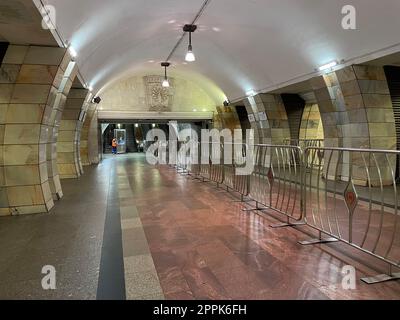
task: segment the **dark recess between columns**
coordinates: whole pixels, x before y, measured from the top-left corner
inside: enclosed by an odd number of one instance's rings
[[[282,94],[281,96],[285,107],[288,119],[289,126],[291,139],[299,139],[299,135],[301,122],[303,113],[305,106],[305,102],[299,95],[295,94]]]
[[[9,44],[8,42],[0,42],[0,64],[2,64],[3,60],[8,48]]]
[[[237,105],[239,106],[235,106],[236,110],[238,116],[242,131],[242,138],[244,142],[246,138],[246,131],[247,129],[251,129],[251,125],[249,120],[248,118],[248,114],[246,109],[245,106]]]
[[[395,123],[397,142],[397,150],[400,150],[400,67],[396,66],[385,66],[384,69],[391,97],[393,108]],[[396,178],[399,179],[400,175],[400,160],[397,156],[396,173]]]

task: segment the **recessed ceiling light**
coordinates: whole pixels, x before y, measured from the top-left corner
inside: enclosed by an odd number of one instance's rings
[[[216,32],[220,32],[222,30],[218,27],[213,27],[212,30]]]
[[[176,23],[176,20],[171,20],[167,22],[169,23],[167,24],[172,24]]]

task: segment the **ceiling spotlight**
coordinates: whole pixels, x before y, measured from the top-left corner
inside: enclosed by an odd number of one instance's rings
[[[193,51],[191,38],[191,34],[196,31],[197,27],[196,25],[187,24],[183,27],[183,31],[189,33],[189,41],[188,50],[186,54],[185,59],[188,62],[193,62],[196,60]]]
[[[166,88],[170,87],[169,81],[167,75],[167,67],[171,66],[169,62],[162,62],[161,65],[165,70],[163,71],[165,71],[164,75],[164,79],[162,83],[162,87]]]
[[[227,98],[223,103],[224,106],[226,107],[230,105],[230,102]]]
[[[338,62],[337,61],[333,61],[328,63],[324,65],[323,65],[318,68],[320,72],[321,71],[324,71],[329,70],[338,65]]]
[[[91,93],[93,91],[93,87],[91,86],[89,86],[88,89]]]

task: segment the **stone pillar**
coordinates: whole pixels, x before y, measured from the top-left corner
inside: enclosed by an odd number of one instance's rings
[[[89,151],[88,142],[90,129],[92,120],[96,112],[97,104],[91,103],[90,103],[88,107],[87,111],[85,115],[83,124],[81,132],[80,147],[80,154],[82,165],[85,166],[90,165],[91,163],[89,155]]]
[[[247,99],[243,100],[243,103],[246,109],[248,115],[251,128],[253,132],[252,143],[257,144],[263,143],[262,142],[262,138],[260,133],[260,129],[257,121],[258,117],[258,112],[257,105],[256,105],[254,97],[250,97]]]
[[[80,155],[80,136],[85,114],[89,104],[90,94],[88,89],[72,88],[68,95],[63,112],[58,135],[57,148],[57,163],[59,174],[61,179],[72,178],[78,178],[83,172]]]
[[[245,99],[245,105],[248,112],[254,115],[255,123],[252,123],[252,127],[256,127],[258,132],[258,143],[282,145],[285,139],[290,139],[290,132],[288,120],[284,104],[280,96],[281,95],[264,94],[260,94],[253,97],[249,97],[247,102]]]
[[[320,77],[312,78],[311,83],[320,108],[321,116],[324,128],[325,140],[325,146],[351,148],[382,149],[396,149],[396,135],[393,109],[390,95],[383,67],[353,65]],[[357,184],[366,185],[367,179],[363,161],[358,154],[351,159],[345,156],[342,160],[339,179],[348,180],[351,161],[352,165],[353,177]],[[384,184],[392,184],[389,168],[380,168]],[[371,169],[371,184],[377,184],[378,180],[375,171]],[[368,158],[368,166],[375,167]],[[333,178],[334,174],[330,172],[327,176]],[[339,159],[333,159],[334,163]],[[326,153],[325,158],[330,155]]]
[[[344,100],[339,87],[335,74],[330,74],[313,78],[310,80],[310,84],[313,90],[318,104],[324,131],[324,143],[325,147],[343,147],[342,121],[343,117],[341,113],[345,112],[345,107]]]
[[[89,162],[92,164],[98,164],[101,158],[102,147],[101,143],[100,134],[101,134],[99,126],[97,111],[95,111],[93,115],[92,119],[90,123],[88,138],[88,152]]]
[[[65,48],[32,46],[9,45],[1,66],[0,77],[0,177],[0,215],[25,214],[48,212],[54,205],[48,174],[47,150],[54,122],[54,110],[58,109],[61,102],[57,94],[63,80],[63,76],[69,65],[71,58]]]
[[[53,199],[56,200],[62,198],[63,194],[60,181],[57,164],[57,144],[59,127],[67,97],[72,85],[73,80],[76,76],[77,72],[76,62],[71,61],[64,72],[62,80],[57,92],[56,101],[58,101],[53,109],[51,119],[52,119],[48,137],[47,156],[47,161],[49,181]]]
[[[322,122],[318,104],[314,103],[306,103],[303,114],[301,122],[299,137],[300,139],[309,140],[324,139],[324,134]]]
[[[241,127],[238,116],[235,109],[230,106],[224,106],[222,107],[217,107],[217,111],[221,120],[222,128],[226,129],[226,128],[231,130],[232,132],[236,129],[241,129]]]

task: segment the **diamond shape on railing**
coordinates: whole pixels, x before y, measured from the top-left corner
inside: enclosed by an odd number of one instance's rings
[[[272,168],[273,167],[270,167],[268,173],[267,172],[267,177],[269,181],[270,185],[272,185],[274,181],[274,174]]]
[[[344,192],[344,197],[346,205],[350,214],[353,214],[358,202],[358,196],[353,183],[352,179],[351,178]]]

